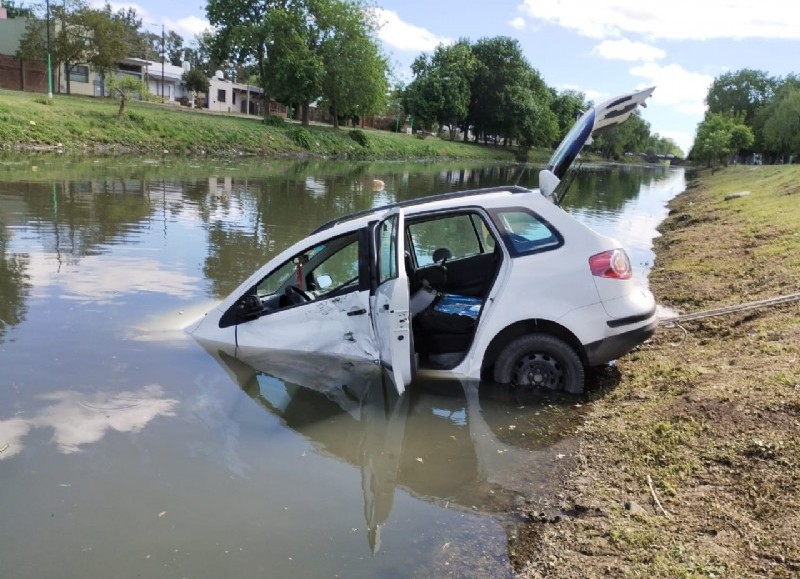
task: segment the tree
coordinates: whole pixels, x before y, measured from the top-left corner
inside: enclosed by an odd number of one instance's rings
[[[187,49],[186,54],[187,59],[192,69],[198,69],[203,71],[208,77],[212,76],[222,63],[214,57],[213,50],[214,36],[210,31],[206,31],[201,34],[194,37],[194,49]]]
[[[736,115],[741,115],[742,122],[754,132],[756,146],[761,147],[763,143],[763,137],[761,133],[762,123],[758,122],[759,111],[769,103],[780,83],[779,79],[770,76],[764,71],[744,68],[740,70],[722,74],[713,81],[706,98],[709,112]]]
[[[71,89],[70,74],[79,65],[89,66],[103,74],[115,67],[117,62],[126,56],[127,47],[125,41],[126,33],[123,21],[112,16],[108,6],[103,10],[95,10],[88,7],[84,0],[64,0],[62,5],[51,5],[51,55],[57,69],[62,63],[66,71],[66,86],[68,95]],[[28,22],[25,34],[21,40],[19,52],[20,58],[33,59],[44,59],[46,55],[46,21],[39,19],[33,19]]]
[[[373,37],[374,23],[368,19],[366,10],[359,3],[334,0],[329,3],[320,3],[320,10],[316,17],[321,27],[327,30],[322,39],[320,48],[324,69],[321,88],[324,103],[330,108],[334,121],[334,126],[338,127],[340,117],[360,117],[377,112],[385,105],[388,88],[388,63]]]
[[[406,90],[406,109],[424,126],[429,126],[433,123],[448,125],[451,139],[455,138],[456,130],[465,123],[469,112],[471,82],[474,76],[476,63],[469,41],[462,40],[450,46],[439,45],[431,56],[423,54],[412,63],[412,71],[415,77]]]
[[[206,13],[210,23],[217,31],[204,37],[208,42],[205,47],[209,53],[209,61],[217,65],[230,60],[236,64],[253,64],[258,71],[259,83],[266,97],[269,93],[266,72],[267,49],[271,39],[271,27],[268,21],[273,10],[288,4],[290,0],[207,0]],[[268,114],[268,107],[265,107],[265,114]]]
[[[277,8],[270,11],[267,18],[272,40],[264,66],[267,90],[279,100],[288,104],[300,104],[302,108],[302,124],[306,127],[309,123],[309,104],[321,96],[324,71],[324,63],[318,49],[316,29],[312,14],[308,13],[299,6],[293,9]]]
[[[715,78],[709,90],[706,100],[709,112],[716,113],[743,114],[743,123],[750,126],[758,109],[769,101],[773,95],[778,85],[778,80],[764,71],[749,69],[745,68],[740,70],[727,73]]]
[[[673,155],[679,158],[683,158],[683,152],[673,139],[665,137],[661,137],[657,132],[648,137],[647,150],[648,155]]]
[[[116,117],[121,118],[124,112],[125,106],[129,98],[136,95],[140,96],[147,92],[146,86],[142,80],[129,75],[124,75],[120,77],[111,75],[106,80],[109,95],[119,98],[120,102],[120,106]]]
[[[195,96],[197,92],[207,93],[209,89],[209,78],[199,69],[191,69],[184,72],[182,76],[182,80],[187,90],[192,91],[192,107],[194,107]]]
[[[764,126],[764,139],[766,148],[780,155],[800,155],[800,88],[788,87],[770,108],[770,115]]]
[[[185,59],[185,49],[183,45],[183,38],[173,30],[165,31],[163,29],[161,33],[149,32],[145,34],[146,40],[148,46],[146,59],[153,61],[161,61],[162,56],[166,62],[179,67]]]
[[[364,7],[357,2],[342,0],[301,0],[272,8],[266,18],[269,46],[264,63],[266,89],[284,102],[301,105],[303,125],[308,125],[310,103],[322,97],[333,113],[335,120],[341,115],[365,114],[379,109],[389,86],[386,77],[388,66],[371,36],[372,26],[366,17]]]
[[[551,88],[552,96],[553,94],[551,108],[557,120],[558,126],[558,135],[556,141],[552,144],[555,145],[563,139],[574,124],[576,120],[582,113],[590,108],[592,104],[587,101],[584,92],[568,89],[559,93]]]
[[[153,55],[151,53],[147,34],[142,32],[142,20],[134,8],[124,8],[117,11],[113,18],[118,20],[122,27],[124,40],[126,47],[126,56],[149,60],[154,60]]]
[[[604,157],[608,159],[618,159],[627,152],[639,153],[646,151],[650,138],[650,127],[637,110],[625,123],[607,128],[595,141],[595,148],[599,149]]]
[[[518,41],[507,37],[497,37],[488,39],[482,39],[475,43],[472,48],[476,61],[475,75],[471,84],[471,98],[467,123],[475,131],[476,141],[479,135],[494,135],[509,139],[524,138],[531,143],[536,142],[537,137],[530,133],[539,121],[528,121],[540,115],[548,116],[543,126],[549,126],[555,118],[549,106],[552,95],[539,74],[524,58]],[[520,99],[523,95],[531,95],[524,98]],[[522,134],[523,129],[529,134]]]
[[[708,167],[712,167],[718,163],[726,165],[730,162],[732,156],[740,150],[752,146],[754,139],[751,129],[742,123],[742,116],[735,116],[730,114],[716,113],[708,111],[699,126],[690,157],[699,162],[705,163]]]

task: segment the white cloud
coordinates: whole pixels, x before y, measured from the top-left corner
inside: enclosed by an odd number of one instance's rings
[[[100,10],[104,10],[107,3],[110,7],[113,14],[121,10],[134,9],[138,17],[144,19],[149,16],[148,12],[140,5],[133,2],[118,2],[102,0],[89,0],[89,8]]]
[[[653,104],[670,106],[683,113],[693,115],[702,114],[705,110],[704,100],[713,81],[713,76],[688,71],[678,64],[661,65],[651,62],[635,66],[629,70],[631,75],[644,79],[642,86],[657,86],[652,100]]]
[[[615,38],[627,33],[631,33],[650,38],[703,40],[721,38],[765,38],[800,39],[800,3],[783,0],[762,0],[757,4],[750,0],[674,0],[668,4],[658,3],[632,3],[628,0],[594,0],[590,2],[576,2],[572,0],[523,0],[520,9],[526,16],[575,31],[582,35],[594,38]]]
[[[509,22],[509,25],[513,28],[517,30],[521,30],[525,28],[526,24],[526,21],[521,17],[517,17],[515,18]]]
[[[434,50],[440,44],[453,44],[453,39],[438,36],[426,29],[406,22],[401,19],[397,12],[380,8],[372,9],[372,13],[379,27],[378,32],[378,38],[389,46],[401,51],[412,51],[417,52]]]
[[[666,55],[665,51],[653,46],[640,42],[633,41],[626,39],[618,40],[606,40],[597,45],[592,52],[592,54],[608,60],[641,61],[648,62],[663,59]]]
[[[565,84],[554,87],[559,91],[570,90],[581,92],[583,93],[587,101],[591,101],[595,103],[598,103],[610,97],[611,95],[596,90],[583,88],[577,85]]]
[[[207,20],[199,18],[195,16],[190,16],[176,21],[166,20],[164,24],[167,30],[173,30],[179,34],[184,40],[184,45],[191,45],[194,41],[195,37],[212,28],[210,24]]]
[[[166,32],[173,30],[183,38],[185,47],[193,44],[194,38],[212,27],[207,20],[195,16],[191,16],[175,20],[167,19],[161,20],[156,16],[152,15],[149,11],[138,4],[130,2],[106,2],[106,0],[91,0],[88,5],[95,9],[104,9],[108,3],[113,14],[121,10],[133,9],[141,20],[143,29],[152,32],[159,32],[163,23]]]

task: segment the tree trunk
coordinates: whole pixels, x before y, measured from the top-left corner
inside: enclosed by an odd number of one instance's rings
[[[126,98],[124,94],[123,94],[120,99],[120,108],[119,106],[117,117],[121,118],[123,114],[126,102]]]
[[[307,100],[302,103],[302,126],[309,126],[310,122],[310,104]]]
[[[333,118],[333,127],[336,129],[340,128],[339,127],[339,122],[338,109],[335,103],[335,101],[331,108],[331,110]]]

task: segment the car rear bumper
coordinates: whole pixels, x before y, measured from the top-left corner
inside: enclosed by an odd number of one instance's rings
[[[658,321],[654,312],[647,323],[638,325],[635,328],[612,335],[585,346],[588,365],[593,366],[600,365],[623,356],[648,339],[653,335],[658,325]]]

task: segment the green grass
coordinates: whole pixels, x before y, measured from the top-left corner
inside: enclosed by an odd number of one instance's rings
[[[115,100],[76,96],[57,95],[50,101],[39,94],[0,90],[0,151],[30,151],[57,147],[65,152],[171,154],[183,155],[289,157],[307,156],[364,159],[468,159],[513,161],[513,149],[455,142],[432,137],[422,139],[407,135],[367,129],[355,140],[350,129],[337,129],[322,125],[303,127],[293,122],[265,124],[260,117],[214,113],[204,110],[134,101],[128,103],[122,116],[117,116],[119,103]],[[546,160],[551,151],[537,150],[530,153],[531,161]]]

